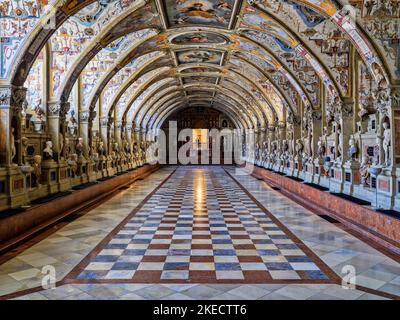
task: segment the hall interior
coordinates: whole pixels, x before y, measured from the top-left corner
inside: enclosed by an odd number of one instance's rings
[[[0,299],[400,299],[400,293],[400,130],[400,8],[398,0],[30,0],[1,0],[0,5]],[[54,274],[48,287],[42,283],[48,274]]]

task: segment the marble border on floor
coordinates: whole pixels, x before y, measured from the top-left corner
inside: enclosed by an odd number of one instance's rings
[[[223,168],[229,178],[233,180],[256,205],[300,248],[325,274],[329,278],[325,280],[323,279],[255,279],[251,281],[248,279],[218,279],[211,282],[217,284],[255,284],[259,283],[276,284],[341,284],[341,278],[331,269],[297,237],[275,217],[258,201],[234,178]],[[143,206],[173,175],[176,171],[176,169],[155,189],[112,231],[76,266],[75,266],[71,272],[66,275],[62,281],[63,284],[76,284],[127,283],[158,283],[162,284],[175,283],[194,283],[189,280],[165,279],[157,279],[153,278],[145,279],[140,281],[131,279],[78,279],[79,275],[92,260],[126,224]],[[196,283],[209,283],[210,279],[206,277],[203,282],[196,279]]]

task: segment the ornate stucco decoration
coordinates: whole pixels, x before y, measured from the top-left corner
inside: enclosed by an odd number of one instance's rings
[[[90,117],[90,111],[80,111],[79,114],[79,121],[82,122],[88,122]]]

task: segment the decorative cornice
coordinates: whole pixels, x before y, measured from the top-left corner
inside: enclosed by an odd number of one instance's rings
[[[322,112],[320,111],[312,111],[311,116],[314,121],[320,121],[322,118]]]
[[[90,111],[80,111],[79,114],[79,121],[82,122],[88,122],[90,117]]]
[[[400,108],[400,87],[396,86],[391,88],[391,107],[394,108]]]
[[[100,118],[100,126],[103,127],[107,127],[108,125],[108,119],[107,117],[104,117]]]
[[[10,107],[11,103],[12,89],[11,87],[0,87],[0,107],[3,108]]]
[[[0,87],[0,108],[10,108],[15,113],[19,113],[22,111],[24,102],[26,101],[26,93],[27,89],[25,87],[3,86],[5,87]]]
[[[301,120],[299,116],[292,114],[294,113],[289,113],[287,120],[288,123],[294,125],[299,125],[301,124]]]

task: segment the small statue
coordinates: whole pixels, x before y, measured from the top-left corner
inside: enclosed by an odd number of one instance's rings
[[[126,154],[130,154],[131,151],[130,144],[128,141],[125,141],[124,148],[124,150]]]
[[[83,138],[79,136],[78,141],[75,147],[76,151],[76,152],[78,156],[79,157],[83,156],[84,146],[83,142]]]
[[[42,157],[39,155],[35,155],[33,158],[33,172],[32,170],[33,184],[34,186],[39,187],[40,185],[41,171],[41,167]]]
[[[103,141],[100,141],[99,144],[97,151],[100,156],[104,156],[105,154],[104,144]]]
[[[75,136],[77,132],[78,125],[76,120],[74,116],[71,116],[68,124],[68,129],[69,133],[71,136]]]
[[[255,146],[255,160],[258,161],[260,157],[260,153],[259,155],[260,149],[258,141]]]
[[[94,161],[94,165],[93,168],[95,172],[97,172],[99,168],[99,160],[100,162],[99,155],[100,154],[95,151],[95,148],[93,145],[92,149],[92,153],[91,151],[92,156],[92,158],[91,156],[93,163]]]
[[[53,141],[46,141],[46,146],[43,151],[43,159],[46,160],[53,160],[53,157],[54,153],[52,147],[53,147],[52,142]]]
[[[319,159],[323,159],[323,158],[325,155],[326,149],[322,141],[320,139],[317,144],[318,145],[317,154]]]
[[[386,166],[390,166],[391,162],[390,155],[391,135],[391,131],[387,122],[384,122],[383,125],[384,132],[383,133],[383,140],[384,160],[384,165]]]
[[[23,137],[21,138],[22,150],[22,155],[23,159],[22,159],[24,164],[26,165],[28,164],[27,162],[28,150],[27,152],[28,144],[29,139],[27,137]]]
[[[370,178],[369,168],[371,167],[371,163],[369,158],[367,155],[363,155],[360,167],[360,171],[361,181],[362,185],[367,186],[369,186],[369,176]]]
[[[71,154],[68,161],[67,162],[71,169],[74,177],[77,175],[78,169],[78,155],[74,153],[75,154]]]
[[[358,152],[358,148],[354,139],[352,137],[349,141],[349,146],[348,155],[351,160],[354,160],[356,157]]]
[[[15,164],[14,163],[14,158],[16,155],[16,142],[14,134],[15,131],[14,128],[11,128],[10,144],[11,152],[11,163]]]
[[[71,149],[69,142],[69,138],[65,138],[63,143],[62,146],[63,146],[61,150],[62,150],[61,154],[64,159],[68,159]]]
[[[304,147],[302,141],[299,139],[297,139],[296,142],[296,147],[295,149],[298,155],[301,155]]]
[[[338,142],[337,149],[338,153],[337,155],[338,159],[341,159],[342,157],[343,151],[342,147],[343,149],[343,134],[342,136],[341,131],[339,127],[337,130]]]
[[[118,142],[115,142],[113,145],[113,151],[116,151],[114,152],[119,153],[119,146]]]

